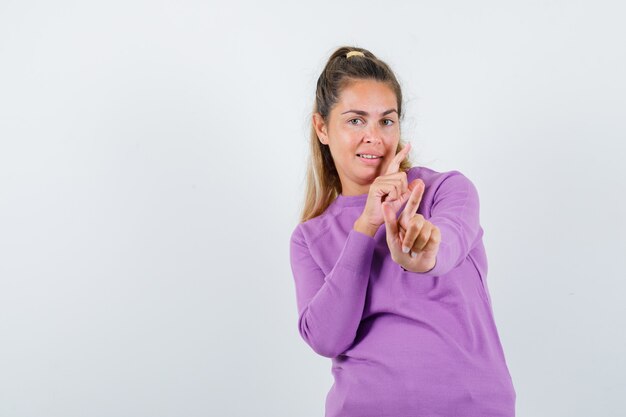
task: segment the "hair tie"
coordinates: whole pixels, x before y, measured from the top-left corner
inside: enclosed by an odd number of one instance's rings
[[[359,51],[351,51],[346,54],[346,58],[349,58],[353,56],[360,56],[365,57],[364,53]]]

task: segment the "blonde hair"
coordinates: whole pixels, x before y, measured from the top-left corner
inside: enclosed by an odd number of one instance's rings
[[[370,52],[364,49],[355,47],[340,47],[331,56],[317,81],[316,96],[312,113],[319,113],[326,122],[331,109],[337,102],[342,89],[351,81],[359,79],[372,79],[387,83],[393,90],[397,98],[398,118],[402,118],[402,95],[400,86],[394,74],[386,63],[378,59]],[[321,215],[341,192],[341,183],[328,146],[321,143],[311,122],[310,149],[307,167],[305,196],[300,221],[303,222]],[[406,172],[412,167],[407,155],[400,165],[400,170]],[[399,141],[396,153],[403,149],[404,145]],[[356,54],[350,52],[361,52]]]

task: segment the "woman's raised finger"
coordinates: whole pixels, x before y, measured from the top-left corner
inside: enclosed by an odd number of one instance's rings
[[[409,197],[406,205],[401,214],[400,219],[401,224],[408,225],[412,217],[416,215],[418,207],[421,202],[425,187],[425,185],[421,179],[416,179],[411,182],[413,188]]]
[[[385,171],[385,175],[396,173],[398,172],[401,163],[406,157],[410,149],[410,143],[406,143],[408,144],[399,152],[395,156]]]

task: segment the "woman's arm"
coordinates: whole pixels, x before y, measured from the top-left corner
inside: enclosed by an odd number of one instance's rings
[[[375,243],[374,238],[351,229],[336,263],[326,277],[311,255],[308,244],[299,226],[291,236],[290,251],[291,265],[294,276],[299,317],[299,331],[303,339],[319,354],[326,357],[335,357],[347,349],[353,343],[362,317]]]

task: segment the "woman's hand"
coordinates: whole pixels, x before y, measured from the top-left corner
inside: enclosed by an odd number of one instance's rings
[[[411,193],[407,183],[407,176],[405,172],[399,172],[400,165],[410,150],[410,144],[408,144],[392,160],[386,170],[384,175],[377,177],[370,186],[366,203],[363,211],[359,218],[354,222],[354,229],[362,233],[367,234],[373,237],[380,226],[384,223],[384,219],[382,209],[382,203],[387,202],[396,212],[409,197]]]
[[[409,200],[399,218],[396,219],[397,208],[386,202],[382,203],[382,208],[386,230],[387,243],[391,253],[392,259],[406,270],[414,272],[426,272],[432,269],[435,265],[441,239],[440,230],[421,215],[416,213],[422,198],[425,186],[421,179],[411,182],[412,188]]]

